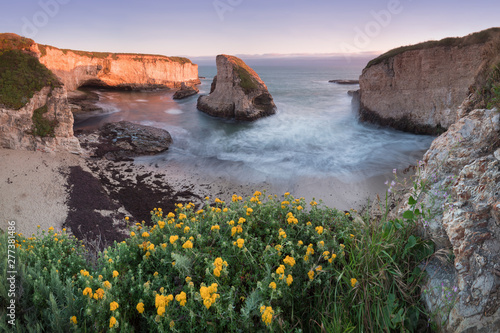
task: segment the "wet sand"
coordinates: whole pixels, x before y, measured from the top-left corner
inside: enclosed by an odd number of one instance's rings
[[[102,247],[126,237],[127,224],[149,220],[151,209],[160,207],[167,212],[175,210],[174,204],[192,202],[198,206],[203,205],[206,196],[228,201],[234,193],[248,198],[257,190],[281,196],[287,191],[296,197],[304,197],[308,202],[313,199],[340,210],[359,209],[378,193],[382,196],[386,191],[385,180],[392,179],[392,174],[374,177],[358,182],[347,182],[340,179],[304,177],[273,182],[242,182],[219,175],[210,175],[200,169],[172,164],[159,169],[146,158],[138,158],[133,162],[115,162],[99,159],[92,159],[70,154],[23,151],[0,149],[0,228],[6,230],[8,220],[16,220],[16,231],[28,235],[35,233],[39,224],[43,230],[53,226],[58,231],[66,226],[77,238],[91,240],[101,236]],[[130,217],[129,221],[124,220],[126,216]]]

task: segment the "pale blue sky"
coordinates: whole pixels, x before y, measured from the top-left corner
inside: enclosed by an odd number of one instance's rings
[[[451,36],[462,36],[469,33],[500,25],[500,2],[496,0],[479,0],[474,2],[461,0],[361,0],[357,1],[317,0],[203,0],[166,1],[142,0],[12,0],[3,2],[0,6],[0,32],[12,32],[31,37],[37,42],[67,48],[95,51],[128,52],[191,56],[211,56],[222,53],[232,54],[305,53],[383,52],[395,47]]]

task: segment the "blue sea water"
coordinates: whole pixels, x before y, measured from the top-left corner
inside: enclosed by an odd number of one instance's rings
[[[197,95],[178,101],[172,100],[172,91],[140,92],[126,92],[100,91],[101,105],[111,113],[76,122],[75,128],[92,128],[107,122],[127,120],[165,129],[171,133],[174,143],[166,153],[150,158],[150,162],[160,166],[174,163],[216,176],[240,180],[245,182],[260,181],[272,182],[303,177],[325,178],[334,177],[346,182],[358,182],[371,177],[389,173],[395,168],[403,168],[415,163],[430,145],[433,137],[411,134],[360,122],[351,105],[351,97],[347,95],[347,90],[358,89],[358,85],[341,85],[327,82],[332,79],[358,79],[362,68],[346,68],[310,63],[277,66],[253,65],[249,63],[267,85],[278,109],[277,114],[251,123],[243,123],[210,117],[196,109]],[[200,94],[208,94],[213,77],[216,73],[216,66],[199,66],[199,75],[205,77],[200,86]]]

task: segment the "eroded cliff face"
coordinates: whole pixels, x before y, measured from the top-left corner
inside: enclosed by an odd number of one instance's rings
[[[26,105],[18,110],[0,107],[0,147],[4,148],[24,150],[37,150],[57,152],[69,152],[79,154],[81,150],[79,142],[77,138],[73,136],[73,116],[66,97],[67,93],[65,87],[50,88],[52,87],[45,87],[34,95]],[[35,111],[46,106],[46,111],[40,116],[53,124],[53,133],[49,136],[43,136],[35,135],[36,127],[33,120],[33,115]]]
[[[199,84],[198,71],[198,66],[185,58],[135,54],[119,54],[63,50],[53,47],[34,43],[29,49],[39,57],[40,62],[53,72],[64,84],[69,92],[83,85],[90,85],[128,89],[142,89],[164,87],[179,88],[183,82],[190,85]]]
[[[487,71],[498,59],[500,48],[500,29],[492,29],[460,38],[425,43],[393,50],[370,62],[360,77],[360,119],[394,127],[401,130],[417,133],[435,134],[442,132],[459,119],[464,110],[459,108],[464,99],[475,90]]]

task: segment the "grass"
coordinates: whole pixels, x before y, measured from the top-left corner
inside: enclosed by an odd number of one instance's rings
[[[36,92],[47,86],[56,87],[61,85],[60,81],[56,78],[54,74],[39,62],[37,58],[22,51],[14,50],[4,51],[0,56],[0,104],[8,108],[19,109],[23,107],[33,96]]]
[[[412,208],[399,219],[373,219],[369,216],[360,216],[353,210],[345,212],[323,206],[314,201],[308,203],[287,193],[281,198],[257,192],[245,200],[235,195],[230,203],[207,198],[203,208],[196,210],[193,204],[178,205],[174,212],[167,213],[156,207],[151,213],[151,223],[131,223],[130,238],[109,247],[98,254],[98,259],[88,263],[85,246],[64,230],[50,229],[29,237],[8,232],[0,235],[0,249],[5,252],[9,236],[15,239],[19,283],[24,293],[17,298],[17,331],[42,330],[54,332],[93,331],[179,332],[198,331],[212,332],[267,331],[308,332],[364,332],[415,331],[421,321],[427,321],[419,302],[419,284],[424,276],[417,265],[431,253],[432,247],[414,234],[419,213],[412,200]],[[6,307],[10,299],[5,288],[0,288],[0,327],[7,329]],[[0,274],[6,275],[7,255],[0,262]]]
[[[227,56],[228,58],[235,66],[236,71],[240,80],[240,86],[247,94],[255,90],[259,87],[257,82],[255,80],[253,76],[258,75],[240,59],[236,57],[232,56]]]
[[[447,38],[437,41],[429,41],[413,45],[405,46],[393,49],[372,60],[367,64],[366,68],[382,63],[393,57],[405,52],[410,51],[426,49],[436,47],[463,47],[472,45],[485,43],[495,35],[500,33],[500,28],[493,28],[474,33],[464,37]]]

